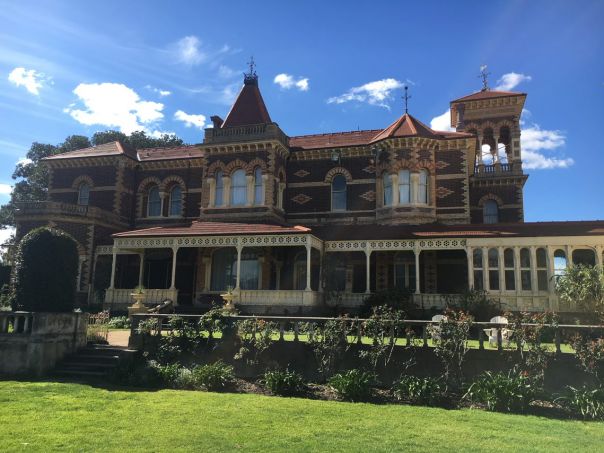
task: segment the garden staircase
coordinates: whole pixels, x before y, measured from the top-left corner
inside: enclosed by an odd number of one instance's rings
[[[68,356],[58,364],[54,371],[54,375],[58,377],[75,380],[96,379],[108,378],[118,365],[121,359],[136,352],[125,347],[108,345],[93,344],[89,344],[76,353]]]

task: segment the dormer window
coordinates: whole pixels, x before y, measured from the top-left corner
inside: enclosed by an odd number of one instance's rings
[[[89,205],[90,188],[89,184],[85,183],[81,183],[79,187],[78,192],[78,205],[87,206]]]
[[[148,196],[147,217],[157,217],[161,216],[161,200],[158,186],[154,185],[149,189]]]
[[[246,204],[247,198],[247,192],[246,175],[244,169],[240,169],[232,173],[231,180],[231,206],[242,206]]]

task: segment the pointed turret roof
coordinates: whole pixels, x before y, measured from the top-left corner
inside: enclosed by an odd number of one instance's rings
[[[407,137],[414,136],[434,138],[438,138],[437,133],[429,127],[409,114],[405,113],[393,123],[374,137],[372,141],[376,141],[388,138],[399,137]]]
[[[272,122],[269,114],[264,102],[258,86],[258,78],[255,72],[252,68],[249,74],[244,74],[244,84],[236,100],[226,118],[220,128],[257,124],[268,123]]]

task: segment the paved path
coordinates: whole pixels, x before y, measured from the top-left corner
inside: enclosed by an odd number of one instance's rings
[[[109,345],[116,346],[128,346],[128,342],[130,334],[130,330],[109,330],[108,335],[108,341]]]

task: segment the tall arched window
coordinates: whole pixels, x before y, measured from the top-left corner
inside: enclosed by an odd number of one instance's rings
[[[254,172],[254,205],[261,205],[263,201],[263,190],[262,171],[260,167],[257,167]]]
[[[247,200],[247,190],[246,175],[244,169],[239,169],[232,173],[231,178],[231,206],[241,206],[246,204]]]
[[[511,291],[515,290],[515,274],[514,255],[514,251],[510,248],[506,248],[504,252],[505,281],[505,288],[507,291]]]
[[[488,275],[489,285],[489,289],[493,291],[497,291],[500,289],[499,280],[499,265],[498,260],[499,258],[498,249],[494,248],[490,248],[488,251],[488,259],[489,271]]]
[[[157,217],[161,216],[161,200],[159,192],[159,187],[155,185],[149,189],[148,196],[147,217]]]
[[[219,170],[215,172],[215,206],[222,206],[224,202],[224,189],[223,172]]]
[[[520,251],[520,263],[521,289],[524,291],[529,291],[532,289],[531,278],[531,261],[530,252],[528,248],[522,248]]]
[[[473,251],[473,266],[474,288],[477,290],[484,290],[483,277],[483,256],[482,249],[476,247]]]
[[[427,204],[429,199],[428,191],[429,187],[429,175],[427,170],[423,169],[419,172],[418,195],[418,200],[417,198],[418,203]]]
[[[499,222],[499,208],[497,202],[493,200],[487,200],[483,206],[483,223],[488,224],[493,224]]]
[[[566,272],[567,264],[567,259],[565,251],[560,249],[556,249],[554,253],[554,274],[557,278],[562,275]]]
[[[180,185],[176,185],[170,190],[169,211],[169,216],[182,216],[182,191]]]
[[[410,198],[411,193],[410,188],[410,170],[400,170],[398,176],[399,182],[398,180],[399,188],[398,186],[399,194],[399,204],[406,204],[410,203],[411,197]]]
[[[339,211],[346,210],[347,206],[347,199],[346,195],[347,183],[345,176],[340,174],[335,176],[332,181],[331,189],[332,193],[332,199],[331,201],[332,211]]]
[[[78,204],[81,205],[87,206],[89,203],[90,187],[87,183],[83,183],[79,185],[78,194]]]
[[[383,173],[383,182],[384,202],[384,206],[388,206],[392,205],[392,182],[391,175],[387,173]]]
[[[545,248],[538,248],[536,251],[537,282],[537,289],[540,291],[548,291],[547,265],[547,256]]]

